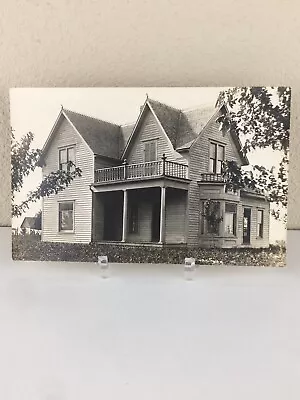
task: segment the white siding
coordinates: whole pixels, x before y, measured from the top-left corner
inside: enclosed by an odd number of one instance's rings
[[[92,193],[89,186],[93,181],[94,175],[94,157],[90,149],[68,121],[62,116],[56,132],[45,158],[45,165],[43,168],[43,176],[48,175],[50,172],[57,171],[59,167],[58,149],[64,146],[75,145],[76,166],[82,170],[82,176],[75,178],[68,188],[56,195],[53,195],[43,200],[43,213],[42,240],[53,242],[81,242],[86,243],[91,241],[92,217]],[[74,233],[65,233],[59,232],[58,213],[58,201],[70,200],[74,201],[74,229]]]
[[[177,244],[186,242],[185,232],[186,220],[187,194],[187,192],[178,190],[171,189],[167,189],[166,202],[166,243],[175,243]]]
[[[225,145],[225,160],[234,160],[239,164],[241,164],[241,160],[236,147],[233,142],[232,137],[228,134],[223,134],[219,129],[219,125],[216,121],[218,114],[216,114],[210,121],[196,140],[192,146],[190,151],[189,174],[191,181],[189,189],[188,214],[189,214],[188,223],[188,230],[189,234],[187,243],[195,245],[199,243],[200,200],[200,190],[196,180],[200,180],[201,173],[209,173],[209,153],[210,139]]]
[[[147,106],[137,131],[135,132],[135,136],[131,145],[127,158],[128,163],[132,164],[144,162],[144,141],[153,139],[157,139],[157,158],[159,161],[165,152],[167,160],[186,163],[184,158],[178,153],[174,149],[166,135],[157,121],[151,110]]]

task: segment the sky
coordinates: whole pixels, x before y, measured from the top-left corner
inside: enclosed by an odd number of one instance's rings
[[[140,108],[143,104],[148,93],[149,97],[180,109],[196,108],[201,105],[215,105],[219,93],[223,88],[154,88],[143,87],[145,88],[15,88],[10,90],[10,104],[11,126],[14,131],[16,139],[20,139],[24,134],[30,131],[34,134],[33,147],[42,148],[53,126],[62,106],[70,110],[115,123],[122,124],[135,122],[139,114]],[[247,156],[251,164],[260,164],[263,159],[263,166],[270,167],[277,164],[280,158],[279,153],[269,150],[255,150]],[[35,188],[41,180],[41,171],[39,167],[35,172],[30,174],[24,183],[23,189],[16,197],[17,204],[24,198],[29,191]],[[278,240],[286,240],[286,230],[284,224],[274,220],[271,216],[270,235],[271,242]],[[13,227],[18,227],[25,216],[34,216],[41,208],[41,202],[37,202],[20,218],[14,218],[12,222]]]

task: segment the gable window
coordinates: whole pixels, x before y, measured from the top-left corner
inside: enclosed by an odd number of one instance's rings
[[[70,201],[66,202],[60,202],[59,205],[59,231],[69,232],[73,232],[74,230],[74,202]]]
[[[75,147],[74,146],[65,148],[59,150],[59,169],[65,171],[70,171],[70,172],[74,171],[75,167]]]
[[[236,236],[236,230],[237,212],[237,208],[236,204],[230,203],[225,203],[224,228],[225,232],[225,234],[229,235],[233,235]]]
[[[147,162],[156,161],[157,159],[157,142],[156,140],[152,140],[144,143],[144,161]]]
[[[258,210],[257,213],[257,237],[262,238],[263,238],[263,210]]]
[[[210,142],[210,149],[209,168],[209,172],[211,173],[215,173],[220,174],[222,171],[222,164],[225,158],[225,146],[216,143]]]
[[[138,231],[138,205],[136,204],[131,204],[131,205],[129,208],[129,216],[128,227],[129,233],[137,233]]]

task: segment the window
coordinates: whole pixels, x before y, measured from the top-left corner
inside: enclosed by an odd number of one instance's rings
[[[224,230],[225,234],[230,235],[236,235],[236,229],[237,211],[236,204],[230,203],[225,203],[225,207],[224,224]]]
[[[218,173],[218,174],[222,172],[222,164],[225,158],[225,147],[226,146],[210,142],[210,151],[209,168],[209,172],[212,173]]]
[[[70,201],[71,202],[63,202],[59,203],[59,231],[73,232],[74,230],[74,203]]]
[[[69,148],[60,149],[59,152],[59,169],[65,171],[74,171],[75,167],[75,148],[73,147],[67,147]]]
[[[205,233],[217,235],[219,234],[219,226],[221,218],[220,217],[220,202],[214,200],[211,204],[209,201],[203,201],[202,204],[202,208],[201,229],[201,234],[205,234]]]
[[[136,204],[132,204],[129,208],[129,221],[128,225],[129,233],[137,233],[138,231],[138,205]]]
[[[144,158],[145,162],[157,161],[157,142],[152,140],[152,141],[145,142],[144,146]]]
[[[263,238],[263,210],[258,210],[257,213],[257,237]]]

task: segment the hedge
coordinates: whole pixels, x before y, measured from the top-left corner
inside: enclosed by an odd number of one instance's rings
[[[127,246],[108,244],[92,243],[88,244],[74,243],[62,243],[42,242],[35,240],[24,240],[23,236],[13,237],[13,260],[55,261],[90,262],[97,262],[97,255],[107,255],[110,262],[123,263],[164,263],[179,264],[183,263],[185,257],[194,257],[197,264],[208,265],[237,265],[242,266],[246,265],[251,266],[285,266],[286,252],[284,248],[277,246],[271,246],[267,249],[243,248],[219,249],[218,248],[182,247],[163,247]]]

